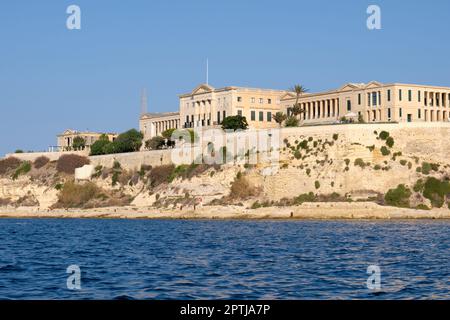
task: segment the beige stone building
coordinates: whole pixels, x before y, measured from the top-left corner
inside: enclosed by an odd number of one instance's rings
[[[367,84],[359,84],[349,83],[336,90],[318,93],[307,93],[302,95],[299,100],[303,113],[300,117],[303,124],[316,124],[335,123],[343,117],[356,118],[361,118],[366,122],[426,122],[449,121],[450,111],[450,87],[443,87],[396,83],[387,84],[374,81]],[[289,114],[296,101],[295,93],[286,93],[281,99],[282,111]]]
[[[287,91],[253,88],[247,88],[231,86],[218,89],[206,84],[202,84],[189,93],[180,95],[179,98],[180,103],[179,107],[180,113],[180,118],[183,128],[190,128],[219,126],[225,117],[235,115],[240,115],[245,116],[250,127],[255,128],[265,128],[276,127],[277,125],[273,119],[273,115],[281,109],[281,98]]]
[[[60,151],[70,151],[73,147],[73,141],[76,137],[80,137],[84,139],[86,144],[86,148],[89,149],[92,144],[99,139],[101,135],[105,134],[110,141],[114,141],[118,135],[115,133],[109,133],[87,132],[82,132],[74,130],[69,129],[60,134],[57,137],[57,149]]]
[[[318,93],[306,93],[300,96],[299,101],[301,107],[304,112],[299,116],[300,125],[311,125],[339,123],[343,117],[355,120],[361,119],[365,122],[370,123],[409,122],[427,122],[450,121],[450,87],[442,87],[399,83],[385,84],[375,81],[366,84],[362,83],[348,83],[337,89]],[[140,129],[144,134],[145,140],[157,135],[170,128],[178,128],[219,127],[225,117],[235,115],[241,115],[246,117],[250,128],[273,128],[278,126],[273,117],[278,111],[290,115],[297,98],[295,93],[289,91],[241,87],[231,86],[217,89],[207,84],[201,84],[191,92],[179,95],[179,112],[161,113],[147,113],[142,115],[140,119]]]
[[[141,115],[139,122],[139,127],[144,136],[144,142],[151,138],[155,136],[161,135],[161,133],[169,129],[180,129],[180,119],[179,112],[168,112],[166,113],[146,113]]]

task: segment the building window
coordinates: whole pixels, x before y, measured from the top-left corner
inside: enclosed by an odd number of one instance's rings
[[[237,113],[237,115],[242,116],[242,110],[238,110]]]
[[[242,97],[237,97],[237,102],[242,102]]]
[[[351,101],[349,100],[347,100],[347,111],[351,111]]]
[[[388,119],[392,118],[391,117],[391,108],[388,108],[387,113],[388,111]]]
[[[226,117],[226,112],[224,109],[223,114],[223,119],[227,118]]]
[[[391,90],[388,90],[387,93],[387,101],[391,101]]]
[[[267,112],[267,122],[271,122],[272,120],[272,113],[271,112]]]
[[[263,104],[263,98],[259,98],[259,103],[262,104]]]
[[[408,90],[408,99],[410,103],[412,100],[412,90]]]
[[[358,94],[358,105],[361,105],[361,94]]]
[[[256,117],[255,111],[251,111],[251,121],[255,121]]]
[[[418,109],[418,118],[421,119],[421,109]]]
[[[255,98],[253,96],[251,99],[251,103],[255,103]]]
[[[377,105],[377,94],[378,93],[374,92],[372,94],[372,105],[375,106]]]
[[[399,89],[399,101],[402,101],[402,89]]]
[[[421,102],[421,91],[418,91],[418,102]]]
[[[370,107],[371,105],[370,100],[371,102],[371,96],[369,92],[367,95],[368,106]]]
[[[399,108],[399,117],[402,118],[402,108]]]
[[[264,115],[262,111],[260,111],[259,114],[259,121],[264,121]]]
[[[268,99],[268,104],[272,104],[272,99]]]
[[[217,113],[217,123],[220,124],[221,122],[221,115],[219,110]]]

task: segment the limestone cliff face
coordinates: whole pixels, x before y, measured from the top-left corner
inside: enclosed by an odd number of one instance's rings
[[[27,176],[23,176],[16,180],[5,178],[0,178],[0,197],[4,202],[8,201],[11,205],[27,207],[38,207],[42,209],[47,209],[53,205],[57,200],[58,191],[53,187],[41,184],[35,181],[33,181]]]
[[[320,195],[328,195],[334,193],[354,199],[365,199],[385,194],[388,190],[402,184],[412,187],[418,179],[433,176],[440,178],[450,177],[450,146],[447,142],[450,135],[450,124],[428,125],[417,124],[407,125],[390,124],[386,125],[365,124],[282,129],[281,145],[273,151],[279,153],[279,166],[270,174],[266,174],[274,167],[267,164],[258,164],[254,166],[231,164],[223,165],[219,168],[211,168],[189,178],[176,177],[169,183],[163,183],[153,188],[149,172],[139,175],[135,169],[124,170],[123,176],[117,183],[113,183],[112,168],[108,174],[103,173],[92,181],[105,191],[118,191],[133,198],[131,205],[142,207],[157,205],[187,205],[200,202],[204,204],[230,196],[230,187],[239,172],[247,179],[252,187],[257,188],[262,191],[250,201],[260,200],[277,201],[283,198],[291,198],[310,192]],[[59,192],[55,187],[54,182],[50,183],[25,175],[14,181],[7,177],[0,178],[0,206],[8,202],[13,205],[32,205],[47,209],[57,201]],[[436,169],[426,173],[422,172],[423,163],[433,164]],[[148,165],[156,166],[161,164],[150,161]],[[122,163],[122,168],[132,168],[126,163]],[[390,141],[383,136],[382,132],[390,137]],[[128,154],[127,159],[132,158],[134,154]],[[134,155],[139,158],[140,152]],[[416,199],[419,203],[424,199]]]

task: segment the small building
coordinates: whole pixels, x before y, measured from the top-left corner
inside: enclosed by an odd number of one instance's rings
[[[180,129],[180,121],[179,112],[168,112],[166,113],[145,113],[140,116],[139,123],[139,127],[144,136],[144,142],[156,136],[160,136],[162,132],[163,132],[169,129]]]
[[[85,148],[88,149],[104,134],[108,137],[109,141],[113,141],[117,138],[118,134],[114,133],[109,133],[87,132],[89,131],[82,132],[75,130],[68,129],[61,134],[57,135],[57,147],[59,151],[68,151],[73,150],[73,142],[76,137],[80,137],[84,139],[85,143]]]

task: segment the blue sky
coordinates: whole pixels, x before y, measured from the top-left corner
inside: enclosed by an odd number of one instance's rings
[[[336,88],[347,82],[365,82],[369,81],[419,83],[450,86],[449,0],[421,1],[362,1],[238,0],[217,1],[211,0],[142,1],[100,0],[54,0],[30,1],[16,0],[0,2],[0,155],[17,149],[42,150],[56,143],[56,134],[67,128],[119,132],[138,126],[141,89],[147,87],[150,112],[178,110],[178,94],[188,92],[205,80],[205,61],[208,56],[210,63],[210,84],[217,87],[232,85],[285,89],[299,83],[314,91]],[[382,11],[382,30],[369,31],[366,27],[366,10],[369,4],[378,4]],[[82,13],[82,30],[66,29],[66,8],[72,4],[80,5]]]

